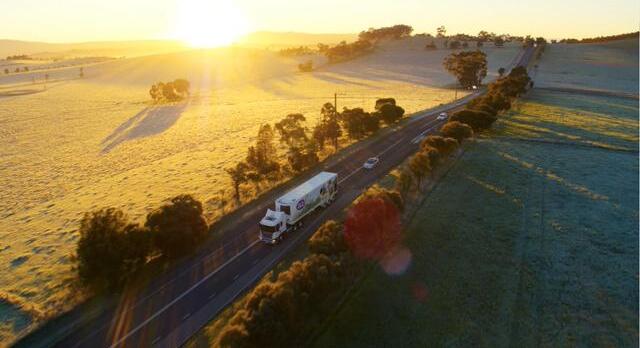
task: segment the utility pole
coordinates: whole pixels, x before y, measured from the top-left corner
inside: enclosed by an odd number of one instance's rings
[[[334,109],[336,114],[338,113],[337,104],[337,93],[338,92],[334,93]]]

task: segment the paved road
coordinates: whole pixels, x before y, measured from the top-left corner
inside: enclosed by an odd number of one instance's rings
[[[123,294],[111,308],[91,320],[75,320],[55,329],[64,332],[45,332],[54,329],[45,327],[32,337],[18,343],[22,346],[53,346],[69,348],[80,347],[178,347],[241,294],[252,286],[293,248],[306,240],[326,219],[339,217],[347,206],[364,190],[399,164],[418,149],[420,140],[430,134],[438,131],[445,122],[436,120],[436,115],[443,111],[451,112],[460,108],[472,98],[484,92],[478,91],[463,99],[414,117],[400,126],[389,130],[363,146],[325,165],[324,170],[339,173],[339,198],[326,209],[317,211],[305,219],[306,227],[292,234],[279,245],[269,246],[257,241],[257,223],[280,192],[275,192],[264,198],[239,216],[234,216],[233,228],[225,230],[220,247],[209,253],[205,252],[179,265],[173,270],[153,281],[142,291]],[[380,156],[380,164],[373,170],[362,170],[362,163],[371,156]],[[533,49],[523,50],[516,61],[518,65],[527,65],[533,54]],[[37,337],[61,336],[53,344]],[[312,176],[315,172],[299,180]]]

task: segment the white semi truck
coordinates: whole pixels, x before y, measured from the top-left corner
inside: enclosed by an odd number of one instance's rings
[[[338,187],[337,174],[328,172],[322,172],[295,188],[276,200],[275,205],[275,210],[268,209],[265,216],[259,223],[260,235],[260,240],[269,244],[275,244],[284,238],[287,233],[301,227],[303,218],[314,210],[319,207],[325,207],[331,203],[336,197]]]

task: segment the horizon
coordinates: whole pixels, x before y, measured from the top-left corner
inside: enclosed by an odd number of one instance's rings
[[[557,4],[550,0],[537,1],[530,6],[519,4],[502,4],[496,0],[480,3],[469,1],[462,7],[452,4],[425,4],[410,0],[401,0],[396,6],[403,9],[402,13],[386,11],[379,1],[368,2],[360,1],[342,4],[335,0],[330,0],[321,6],[308,2],[292,4],[279,0],[263,3],[256,0],[221,0],[214,2],[202,0],[161,0],[153,2],[144,0],[131,4],[118,0],[106,4],[93,1],[88,3],[77,0],[68,1],[63,8],[49,0],[33,0],[0,16],[0,20],[5,23],[4,40],[50,43],[54,44],[96,42],[149,41],[181,41],[196,47],[213,47],[229,45],[244,36],[260,32],[330,35],[356,34],[368,28],[404,24],[411,25],[416,33],[434,33],[437,27],[444,24],[448,34],[464,33],[473,35],[482,30],[501,34],[542,36],[549,39],[582,38],[613,35],[638,31],[637,23],[640,5],[629,0],[618,0],[607,4],[605,12],[596,1],[581,2],[573,0]],[[528,21],[534,30],[523,29],[522,21]],[[35,25],[50,28],[45,31],[33,31]],[[212,21],[210,13],[219,14],[217,20]],[[567,22],[564,18],[571,18],[571,23]]]

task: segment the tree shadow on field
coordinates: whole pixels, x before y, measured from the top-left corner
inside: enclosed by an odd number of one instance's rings
[[[118,145],[127,141],[159,134],[161,134],[175,124],[186,108],[188,104],[185,103],[174,105],[167,105],[147,107],[120,125],[107,137],[101,142],[104,146],[101,152],[105,154],[109,152]]]

